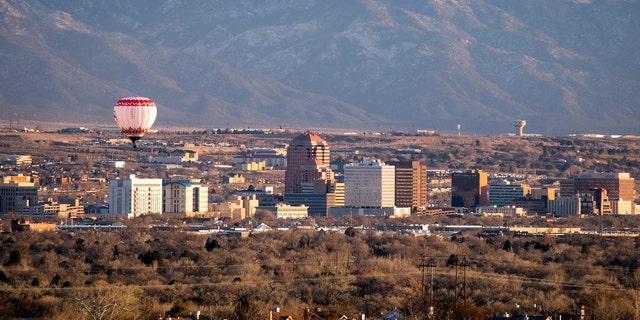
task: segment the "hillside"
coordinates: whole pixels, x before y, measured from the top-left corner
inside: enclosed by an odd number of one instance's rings
[[[0,2],[0,55],[4,61],[0,67],[0,120],[25,119],[79,122],[89,124],[112,123],[112,105],[122,96],[139,95],[151,97],[159,106],[157,125],[207,127],[329,127],[353,130],[408,130],[426,128],[453,133],[457,124],[462,124],[463,132],[485,134],[512,132],[511,120],[528,119],[527,132],[558,134],[590,132],[637,134],[640,121],[638,85],[640,78],[638,21],[634,14],[640,11],[640,1],[599,1],[429,1],[424,3],[381,1],[231,1],[62,1],[8,0]]]

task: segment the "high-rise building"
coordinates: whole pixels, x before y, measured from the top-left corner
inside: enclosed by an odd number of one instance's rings
[[[302,186],[303,191],[300,193],[288,193],[284,195],[284,201],[294,206],[305,205],[308,207],[308,214],[314,216],[327,216],[330,207],[340,207],[344,206],[344,183],[334,180],[317,180],[312,183],[303,183]]]
[[[302,193],[302,183],[308,182],[312,182],[319,179],[333,179],[333,175],[329,166],[330,162],[330,148],[326,141],[316,134],[309,131],[306,131],[292,140],[287,149],[287,167],[285,171],[285,193]]]
[[[391,165],[395,167],[395,207],[411,207],[413,212],[426,208],[427,204],[427,173],[426,166],[422,165],[419,161],[387,161],[386,164]]]
[[[579,195],[575,194],[570,197],[560,197],[547,201],[547,211],[552,214],[559,217],[577,215],[582,215],[582,199]]]
[[[340,205],[343,195],[337,193],[343,189],[335,183],[333,172],[330,167],[330,148],[326,141],[316,134],[309,131],[305,132],[293,139],[287,148],[287,165],[285,173],[285,186],[284,201],[294,206],[306,205],[309,215],[328,215],[328,208]]]
[[[27,211],[28,207],[37,205],[38,201],[38,188],[31,177],[19,175],[20,176],[4,176],[0,182],[0,213],[10,213],[8,212],[21,213]]]
[[[561,182],[561,196],[565,197],[569,197],[575,194],[591,193],[594,189],[599,188],[605,189],[609,199],[614,202],[625,201],[630,201],[632,204],[635,200],[635,180],[631,177],[629,173],[590,173],[582,172],[572,179]],[[613,210],[613,214],[624,213]],[[633,205],[630,212],[634,213]]]
[[[147,214],[162,214],[162,198],[163,192],[162,179],[144,179],[136,178],[135,175],[130,175],[128,179],[110,179],[109,210],[111,214],[125,215],[129,217],[135,217]]]
[[[362,162],[345,165],[344,172],[345,207],[358,207],[389,208],[395,206],[395,167],[384,163],[378,160],[367,160]]]
[[[452,179],[451,183],[452,189],[451,194],[451,205],[454,207],[459,207],[472,208],[481,205],[486,205],[488,202],[488,180],[487,173],[480,170],[469,170],[465,172],[456,172],[452,173]]]
[[[544,186],[546,187],[534,187],[530,188],[529,192],[526,192],[531,194],[531,198],[535,199],[539,199],[554,200],[556,196],[557,190],[557,189],[552,187],[548,187]]]
[[[183,214],[187,216],[192,216],[208,212],[208,187],[202,185],[199,179],[190,179],[192,180],[169,181],[163,183],[163,213],[176,213]]]
[[[488,186],[488,195],[489,205],[501,206],[507,206],[512,205],[512,201],[519,198],[523,197],[530,193],[530,187],[521,185],[511,184],[493,184]]]
[[[606,189],[602,188],[595,188],[591,189],[593,196],[593,213],[597,215],[602,214],[610,214],[612,213],[608,195]]]

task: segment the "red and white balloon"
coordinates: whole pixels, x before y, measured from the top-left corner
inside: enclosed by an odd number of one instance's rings
[[[157,109],[155,104],[151,99],[144,97],[127,97],[118,100],[114,107],[114,115],[115,121],[121,129],[122,133],[129,137],[133,144],[134,149],[136,146],[136,141],[138,140],[147,133],[155,121],[157,114]]]

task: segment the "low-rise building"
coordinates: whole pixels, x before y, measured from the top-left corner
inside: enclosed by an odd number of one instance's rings
[[[397,218],[402,217],[407,217],[411,215],[411,208],[387,207],[334,207],[329,209],[329,216],[342,217],[348,217],[352,215],[366,215]]]
[[[74,204],[62,203],[50,202],[52,203],[40,203],[36,205],[26,207],[21,213],[22,215],[47,219],[66,219],[80,217],[84,216],[84,206],[78,204]]]
[[[514,206],[481,206],[476,208],[476,213],[483,215],[492,215],[513,216],[524,216],[526,213],[523,208],[518,207]]]
[[[308,207],[304,205],[292,206],[287,204],[279,203],[274,206],[270,206],[258,207],[257,210],[264,210],[269,211],[275,215],[279,219],[300,219],[308,217]]]
[[[31,165],[32,163],[32,159],[30,155],[0,155],[0,164],[15,165]]]
[[[248,196],[237,196],[230,199],[222,203],[212,205],[212,210],[214,214],[220,217],[224,217],[229,218],[232,220],[242,220],[246,218],[250,217],[254,215],[259,204],[259,200],[257,200],[256,195],[250,195]]]
[[[285,169],[287,164],[286,159],[286,150],[280,149],[254,149],[249,152],[235,157],[234,157],[233,161],[234,165],[242,163],[259,162],[264,162],[266,167],[270,168],[279,169]]]
[[[56,231],[56,225],[52,223],[33,223],[29,220],[22,219],[18,220],[11,220],[11,231],[17,232],[28,231],[42,232],[51,231]]]
[[[257,162],[251,161],[253,162],[246,162],[235,164],[234,163],[234,167],[236,170],[247,171],[259,171],[264,170],[266,169],[266,165],[265,161],[261,161]]]
[[[187,162],[198,162],[198,153],[194,151],[186,150],[175,150],[173,151],[163,151],[159,152],[157,156],[150,156],[148,161],[152,163],[170,163],[175,164]]]
[[[243,175],[237,174],[229,174],[231,175],[226,175],[222,177],[221,178],[221,183],[226,184],[241,184],[245,183],[245,178]]]

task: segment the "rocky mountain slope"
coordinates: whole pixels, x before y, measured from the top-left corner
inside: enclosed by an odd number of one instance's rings
[[[0,119],[32,119],[111,124],[113,103],[123,96],[136,95],[151,97],[159,106],[158,126],[230,127],[332,127],[350,130],[431,129],[452,133],[460,123],[464,133],[511,133],[511,120],[527,119],[525,131],[553,134],[592,132],[640,134],[640,35],[640,1],[602,0],[471,1],[311,0],[236,1],[176,0],[76,0],[0,0],[0,110]]]

